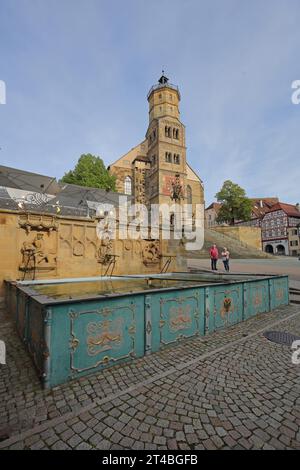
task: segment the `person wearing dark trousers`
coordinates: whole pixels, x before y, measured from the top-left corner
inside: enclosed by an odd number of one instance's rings
[[[226,249],[228,248],[224,247],[222,253],[221,252],[222,259],[224,266],[226,272],[229,272],[230,268],[229,269],[229,264],[230,252]]]
[[[218,270],[217,269],[217,263],[219,255],[219,253],[216,245],[214,243],[210,249],[210,253],[211,263],[211,269],[214,271]]]

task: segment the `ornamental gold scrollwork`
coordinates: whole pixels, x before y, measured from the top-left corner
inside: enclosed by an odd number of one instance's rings
[[[74,350],[70,347],[70,368],[72,376],[76,373],[81,373],[90,370],[94,370],[102,365],[106,366],[111,363],[130,358],[135,352],[135,338],[136,330],[135,323],[136,305],[134,301],[129,304],[119,305],[115,307],[109,306],[100,309],[86,310],[76,312],[69,310],[70,322],[70,344],[72,344],[72,339],[77,337],[76,330],[81,332],[83,327],[86,334],[85,341],[81,344],[81,348]],[[91,321],[83,326],[79,318],[83,318],[87,315],[101,315],[100,321]],[[121,316],[111,320],[107,319],[107,315],[118,312],[116,311],[121,311]],[[124,314],[124,310],[129,310],[131,318],[127,330],[126,326],[127,322]],[[95,362],[91,363],[86,360],[87,356],[95,358]],[[127,331],[129,334],[128,342],[126,338]],[[77,328],[75,328],[77,322],[79,322]],[[99,360],[96,359],[99,354],[100,356]],[[100,354],[105,353],[104,357]]]
[[[169,310],[170,316],[170,329],[173,331],[177,331],[181,330],[186,329],[191,326],[192,322],[191,313],[191,306],[189,305],[184,306],[180,305],[181,306],[169,308],[171,309]]]
[[[226,317],[228,314],[233,313],[234,309],[234,305],[232,299],[228,297],[225,297],[223,302],[223,306],[220,311],[220,314],[222,318]]]
[[[284,292],[283,288],[280,288],[276,290],[276,299],[278,300],[282,300],[284,297]]]
[[[87,331],[88,335],[86,340],[87,344],[87,349],[88,355],[93,356],[108,350],[116,349],[121,345],[123,337],[123,321],[120,317],[116,320],[106,320],[98,322],[92,322],[87,325]]]
[[[263,300],[262,294],[260,291],[258,294],[257,292],[254,298],[254,306],[258,307],[259,306],[261,305]]]
[[[70,342],[70,346],[73,350],[74,351],[76,350],[80,343],[78,339],[74,337],[73,337]]]

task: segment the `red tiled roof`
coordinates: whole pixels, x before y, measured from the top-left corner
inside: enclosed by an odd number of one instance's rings
[[[280,210],[284,211],[288,216],[292,217],[296,217],[300,218],[300,212],[296,207],[296,206],[289,204],[279,202],[275,204],[265,213],[268,213]]]
[[[216,209],[214,210],[219,211],[220,207],[221,207],[221,203],[216,203],[214,202],[204,210],[212,209]]]

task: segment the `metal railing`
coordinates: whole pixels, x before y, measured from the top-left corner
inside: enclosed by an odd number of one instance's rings
[[[180,100],[180,94],[178,86],[168,83],[162,83],[164,84],[159,83],[157,84],[152,86],[150,90],[147,95],[147,100],[151,94],[154,90],[165,88],[170,88],[177,91]]]

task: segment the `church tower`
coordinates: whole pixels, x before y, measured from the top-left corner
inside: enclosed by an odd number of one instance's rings
[[[194,210],[196,204],[204,203],[204,189],[202,181],[186,160],[186,150],[185,127],[180,120],[180,112],[179,108],[180,96],[178,87],[169,83],[164,71],[157,84],[152,87],[147,96],[149,108],[149,123],[145,139],[122,156],[109,167],[110,173],[116,176],[117,191],[133,197],[134,201],[148,205],[165,203],[169,205],[178,204],[191,204]]]
[[[147,97],[149,105],[149,126],[146,134],[147,146],[147,156],[150,163],[150,168],[148,173],[147,198],[150,204],[156,204],[178,202],[184,202],[186,195],[186,181],[187,175],[186,158],[185,135],[185,126],[181,123],[179,110],[180,94],[177,86],[170,84],[168,78],[163,74],[158,81],[150,90]]]

